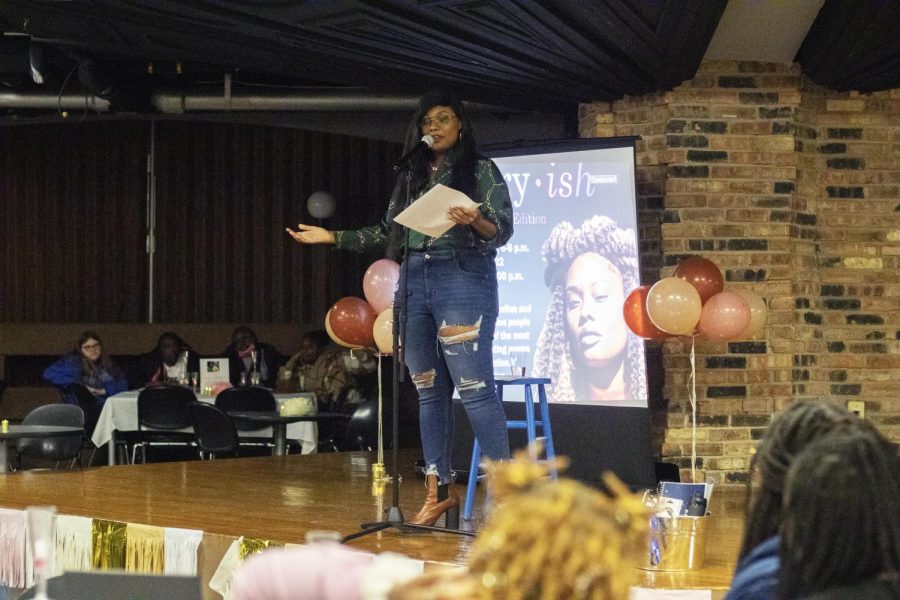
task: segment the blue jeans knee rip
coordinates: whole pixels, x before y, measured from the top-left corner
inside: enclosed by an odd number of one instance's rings
[[[483,317],[479,317],[473,325],[449,325],[444,321],[438,331],[438,339],[443,348],[446,356],[454,356],[458,354],[456,347],[461,347],[464,352],[477,352],[481,325]],[[484,380],[476,378],[468,378],[461,376],[455,384],[460,393],[482,389],[487,385]],[[425,372],[413,375],[412,379],[417,389],[427,389],[433,387],[436,374],[435,368]]]

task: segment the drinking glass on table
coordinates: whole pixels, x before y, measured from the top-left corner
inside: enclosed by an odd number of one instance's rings
[[[247,386],[247,375],[248,375],[246,371],[242,371],[240,375],[240,378],[239,383],[240,387],[244,387]]]
[[[199,374],[196,372],[188,372],[188,383],[192,391],[199,391],[199,377],[198,379]]]
[[[250,383],[252,386],[256,386],[260,385],[261,381],[261,376],[259,371],[254,371],[250,373]]]
[[[55,543],[55,526],[56,508],[52,506],[32,506],[26,508],[26,515],[28,523],[28,542],[32,552],[33,560],[33,566],[36,588],[35,600],[49,600],[47,593],[47,576],[52,575],[50,561]]]

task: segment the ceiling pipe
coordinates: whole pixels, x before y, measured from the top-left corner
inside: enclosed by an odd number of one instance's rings
[[[154,104],[161,113],[176,114],[199,111],[270,111],[331,112],[354,111],[407,111],[417,107],[417,98],[396,96],[376,96],[369,93],[304,91],[293,93],[271,90],[258,90],[251,92],[237,91],[232,88],[228,94],[205,92],[190,92],[183,94],[177,92],[165,91],[154,94],[153,99]]]
[[[236,91],[232,89],[230,94],[195,91],[182,92],[165,90],[153,93],[152,103],[161,114],[181,114],[189,112],[220,112],[229,111],[252,112],[335,112],[358,111],[385,112],[409,112],[417,107],[418,98],[410,96],[384,96],[374,95],[369,92],[301,90],[292,93],[278,90]],[[0,93],[0,109],[13,109],[83,110],[87,101],[87,109],[96,112],[108,112],[110,102],[97,96],[87,96],[69,93],[63,95],[34,93],[7,93]],[[470,107],[509,112],[519,112],[512,109],[483,104],[465,103]]]
[[[109,102],[96,96],[88,96],[73,94],[67,94],[61,95],[53,94],[0,92],[0,108],[38,109],[57,110],[84,110],[87,104],[87,109],[96,112],[105,112],[109,110]]]

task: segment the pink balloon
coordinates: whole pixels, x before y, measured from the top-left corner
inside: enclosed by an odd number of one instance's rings
[[[710,297],[703,306],[698,326],[699,332],[711,340],[722,341],[736,339],[745,331],[750,323],[751,312],[749,302],[739,295],[731,292],[721,292]]]
[[[382,259],[373,263],[366,271],[363,280],[363,288],[365,297],[376,313],[379,314],[392,306],[395,292],[399,279],[399,264],[389,259]]]

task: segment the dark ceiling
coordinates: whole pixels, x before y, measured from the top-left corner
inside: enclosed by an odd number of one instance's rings
[[[41,91],[54,94],[85,91],[112,100],[113,109],[152,110],[148,100],[151,91],[167,86],[194,87],[205,84],[221,86],[224,74],[229,72],[236,87],[303,90],[325,87],[360,90],[375,94],[416,95],[431,87],[451,87],[466,99],[487,104],[556,113],[570,112],[579,102],[614,99],[669,89],[694,76],[727,5],[727,0],[452,0],[386,1],[218,0],[196,1],[82,0],[8,0],[0,6],[0,28],[28,36],[5,37],[0,53],[0,81],[17,93],[36,91],[30,75],[15,67],[23,45],[32,47],[32,57],[45,77]],[[796,56],[804,72],[820,83],[839,89],[877,90],[900,86],[900,1],[826,1]]]

